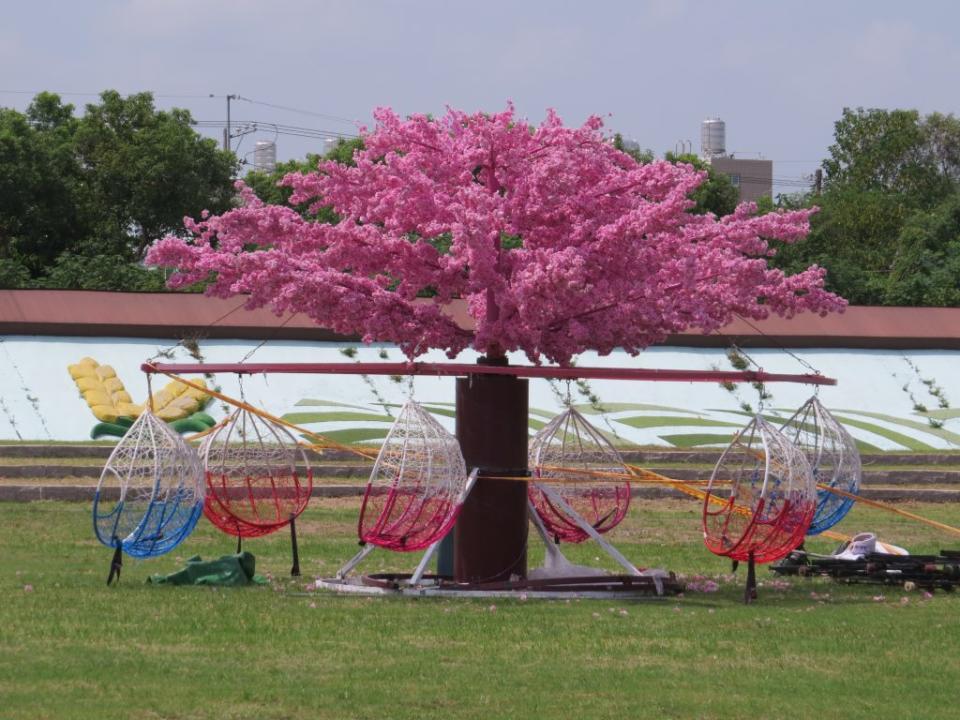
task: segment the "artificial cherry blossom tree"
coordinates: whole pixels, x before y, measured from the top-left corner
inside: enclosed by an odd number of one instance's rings
[[[692,214],[690,194],[706,176],[689,166],[658,162],[642,165],[614,148],[596,116],[577,129],[566,128],[552,111],[537,128],[517,118],[511,107],[496,115],[450,111],[440,119],[420,115],[404,120],[388,109],[377,110],[374,130],[363,133],[365,149],[355,154],[355,167],[325,161],[315,173],[287,175],[292,205],[332,206],[341,221],[333,225],[304,220],[292,207],[265,205],[241,185],[243,206],[218,216],[186,221],[189,237],[164,237],[149,251],[148,263],[175,268],[171,288],[207,280],[209,293],[222,297],[247,294],[247,306],[305,313],[324,328],[374,341],[397,343],[411,359],[434,347],[453,357],[469,346],[483,354],[485,362],[505,362],[505,352],[522,350],[530,360],[564,364],[586,349],[605,354],[620,346],[632,354],[683,330],[715,331],[738,314],[749,318],[842,310],[846,302],[823,289],[824,271],[816,266],[791,277],[767,265],[777,242],[795,242],[807,234],[809,210],[756,216],[748,203],[726,218]],[[526,573],[527,488],[509,480],[483,479],[475,485],[456,522],[453,573],[457,581],[504,580]],[[525,471],[528,433],[526,380],[480,373],[457,383],[457,433],[467,464],[494,476]],[[452,298],[466,299],[474,328],[461,328],[445,310]]]
[[[493,358],[518,349],[532,360],[565,363],[585,349],[605,354],[620,346],[632,354],[690,327],[709,333],[728,323],[735,314],[759,320],[771,313],[787,316],[807,310],[823,313],[843,309],[844,301],[823,289],[824,271],[816,266],[791,277],[766,265],[778,242],[795,242],[807,234],[810,210],[753,215],[754,207],[746,203],[728,217],[690,214],[689,194],[705,177],[689,166],[658,162],[642,165],[613,147],[596,116],[579,128],[566,128],[552,111],[537,128],[517,118],[510,106],[499,114],[449,112],[440,118],[417,115],[404,120],[387,108],[375,111],[376,127],[363,133],[365,149],[355,154],[356,167],[323,161],[315,173],[288,175],[283,182],[294,189],[290,202],[332,206],[342,220],[336,225],[306,221],[290,207],[261,204],[250,190],[242,188],[243,206],[218,216],[186,221],[189,237],[164,237],[149,251],[148,263],[175,268],[171,288],[211,279],[208,292],[216,296],[249,295],[247,306],[305,313],[323,327],[375,341],[398,343],[410,358],[437,347],[453,357],[468,346]],[[452,298],[466,298],[475,329],[462,329],[443,309]]]

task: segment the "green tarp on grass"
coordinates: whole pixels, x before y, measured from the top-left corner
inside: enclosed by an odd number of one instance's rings
[[[255,574],[255,555],[245,551],[237,554],[226,555],[214,560],[205,561],[199,556],[189,557],[185,568],[168,575],[154,575],[148,578],[148,583],[159,585],[195,585],[240,586],[252,584],[265,584],[269,582],[262,576]]]

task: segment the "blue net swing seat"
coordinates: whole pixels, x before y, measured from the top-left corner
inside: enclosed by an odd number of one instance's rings
[[[198,455],[167,423],[157,417],[149,410],[145,410],[130,427],[111,453],[100,476],[93,503],[93,521],[95,533],[100,542],[116,551],[108,582],[119,575],[122,552],[137,558],[150,558],[169,552],[182,542],[193,530],[201,514],[204,501],[203,473]]]
[[[711,552],[737,561],[772,562],[785,556],[801,543],[814,516],[817,494],[810,465],[804,453],[785,435],[758,415],[737,435],[718,460],[707,487],[703,505],[702,522],[705,544]]]
[[[631,486],[628,481],[619,479],[604,479],[601,473],[624,475],[629,474],[619,453],[601,432],[595,428],[574,407],[569,407],[539,431],[529,442],[528,463],[534,477],[528,488],[528,497],[532,507],[549,533],[558,541],[573,543],[584,542],[589,536],[577,521],[551,500],[549,495],[542,490],[541,485],[546,485],[599,533],[606,533],[618,525],[626,515],[630,504]],[[590,478],[591,472],[598,474]]]
[[[811,466],[814,480],[818,484],[816,509],[807,536],[819,534],[839,523],[851,509],[859,492],[862,475],[860,456],[856,442],[837,419],[813,396],[780,429],[792,442],[804,452]]]

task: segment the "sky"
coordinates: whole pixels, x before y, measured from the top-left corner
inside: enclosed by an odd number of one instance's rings
[[[957,78],[960,74],[960,4],[951,0],[916,2],[761,1],[487,0],[483,2],[358,0],[90,0],[71,2],[0,0],[0,106],[24,109],[35,92],[50,89],[80,107],[105,89],[154,92],[158,107],[187,107],[198,121],[224,122],[227,94],[242,96],[231,104],[233,121],[256,121],[261,129],[232,142],[240,156],[252,152],[255,140],[277,140],[278,159],[300,158],[324,145],[318,138],[275,134],[269,123],[351,135],[370,120],[372,108],[387,105],[401,113],[442,112],[447,105],[466,110],[498,110],[511,100],[521,115],[536,123],[553,107],[569,125],[579,124],[591,114],[602,115],[608,128],[660,154],[689,140],[698,152],[700,120],[713,115],[726,121],[728,152],[774,160],[775,191],[793,191],[825,157],[843,107],[916,108],[923,112],[958,113]],[[213,126],[203,131],[221,139],[223,131]]]

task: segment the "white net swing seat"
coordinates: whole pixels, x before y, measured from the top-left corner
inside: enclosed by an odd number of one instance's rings
[[[363,499],[358,524],[358,535],[361,543],[396,551],[410,552],[428,548],[444,537],[454,524],[464,501],[468,486],[466,467],[457,439],[438,423],[436,419],[415,401],[410,400],[402,407],[381,448],[370,476]]]
[[[804,453],[792,443],[790,439],[758,415],[737,435],[721,456],[711,476],[704,501],[702,519],[705,544],[713,553],[739,561],[753,560],[758,563],[771,562],[782,558],[801,543],[813,517],[816,506],[816,489],[811,469]]]
[[[104,545],[138,558],[154,557],[170,551],[178,545],[191,533],[199,518],[204,500],[203,474],[198,454],[166,423],[146,409],[133,423],[111,453],[101,474],[94,498],[93,517],[96,536]]]
[[[204,515],[223,532],[238,537],[255,537],[270,534],[290,524],[306,509],[313,491],[312,473],[306,453],[288,429],[245,409],[238,409],[227,422],[206,437],[201,448],[207,488]]]
[[[629,474],[619,453],[608,440],[575,409],[570,407],[541,429],[529,442],[528,461],[535,481],[529,484],[528,496],[532,507],[549,533],[558,541],[580,543],[589,537],[581,525],[543,491],[541,485],[547,485],[599,533],[605,533],[617,526],[624,518],[629,508],[631,493],[630,483],[625,480],[604,479],[600,473]],[[591,478],[590,472],[599,473]]]
[[[834,526],[845,517],[855,502],[854,496],[858,495],[862,476],[861,460],[856,442],[836,418],[814,396],[802,406],[780,429],[806,456],[811,467],[814,480],[818,485],[816,510],[807,535],[816,535]]]

